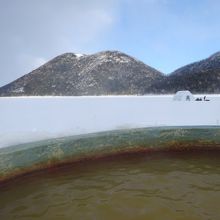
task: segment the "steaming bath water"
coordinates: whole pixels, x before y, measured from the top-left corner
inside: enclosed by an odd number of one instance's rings
[[[120,156],[94,161],[81,162],[67,167],[46,171],[17,179],[6,185],[0,187],[0,219],[4,220],[11,219],[77,219],[120,219],[118,220],[129,219],[161,219],[165,220],[180,219],[194,220],[209,219],[220,219],[220,152],[190,152],[186,153],[181,152],[177,153],[157,153]]]

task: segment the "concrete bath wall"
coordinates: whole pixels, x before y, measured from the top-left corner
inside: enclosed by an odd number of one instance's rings
[[[82,97],[5,97],[0,98],[0,148],[34,141],[73,135],[85,134],[97,132],[121,129],[141,128],[146,127],[171,126],[216,126],[220,125],[220,95],[206,95],[210,102],[197,102],[193,101],[189,102],[172,101],[173,95],[160,96],[104,96]]]
[[[13,146],[0,149],[0,183],[15,177],[39,170],[46,169],[79,161],[91,159],[96,159],[102,157],[115,156],[119,154],[132,153],[140,153],[156,151],[169,151],[212,150],[220,150],[220,127],[169,127],[147,128],[111,131],[82,135],[77,135],[64,138],[54,139]]]

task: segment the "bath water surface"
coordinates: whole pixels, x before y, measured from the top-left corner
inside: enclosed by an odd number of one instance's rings
[[[27,176],[16,179],[5,185],[0,186],[0,220],[15,219],[26,219],[30,220],[35,219],[47,220],[84,219],[122,220],[157,219],[170,220],[174,219],[199,220],[205,219],[216,220],[220,220],[220,152],[189,152],[187,153],[180,152],[176,153],[157,153],[139,154],[123,156],[117,156],[96,161],[89,161],[77,163],[64,167],[40,172]]]

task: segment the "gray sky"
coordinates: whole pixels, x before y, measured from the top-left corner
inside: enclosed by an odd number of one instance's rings
[[[107,49],[118,50],[132,55],[164,73],[168,73],[181,66],[206,57],[219,50],[220,46],[220,1],[216,0],[105,0],[0,0],[0,46],[1,50],[0,57],[0,86],[10,82],[38,67],[47,61],[56,56],[66,52],[87,53],[92,53]]]
[[[83,0],[0,0],[0,28],[1,26],[0,43],[1,47],[0,62],[1,67],[0,74],[0,86],[15,79],[20,76],[27,73],[50,59],[62,53],[68,52],[89,53],[101,49],[98,45],[99,41],[103,34],[107,34],[113,22],[113,18],[112,14],[116,3],[111,0],[106,1],[98,0],[89,1]]]

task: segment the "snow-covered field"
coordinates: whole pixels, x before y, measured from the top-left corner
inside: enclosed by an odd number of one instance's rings
[[[153,96],[114,96],[58,97],[4,97],[0,98],[0,148],[11,145],[50,138],[66,136],[77,134],[81,134],[118,129],[138,128],[142,127],[161,126],[175,126],[198,125],[220,125],[220,95],[206,95],[210,102],[204,101],[197,102],[195,101],[187,101],[181,102],[172,100],[173,95],[167,95]],[[203,97],[204,95],[198,95],[194,97]]]

